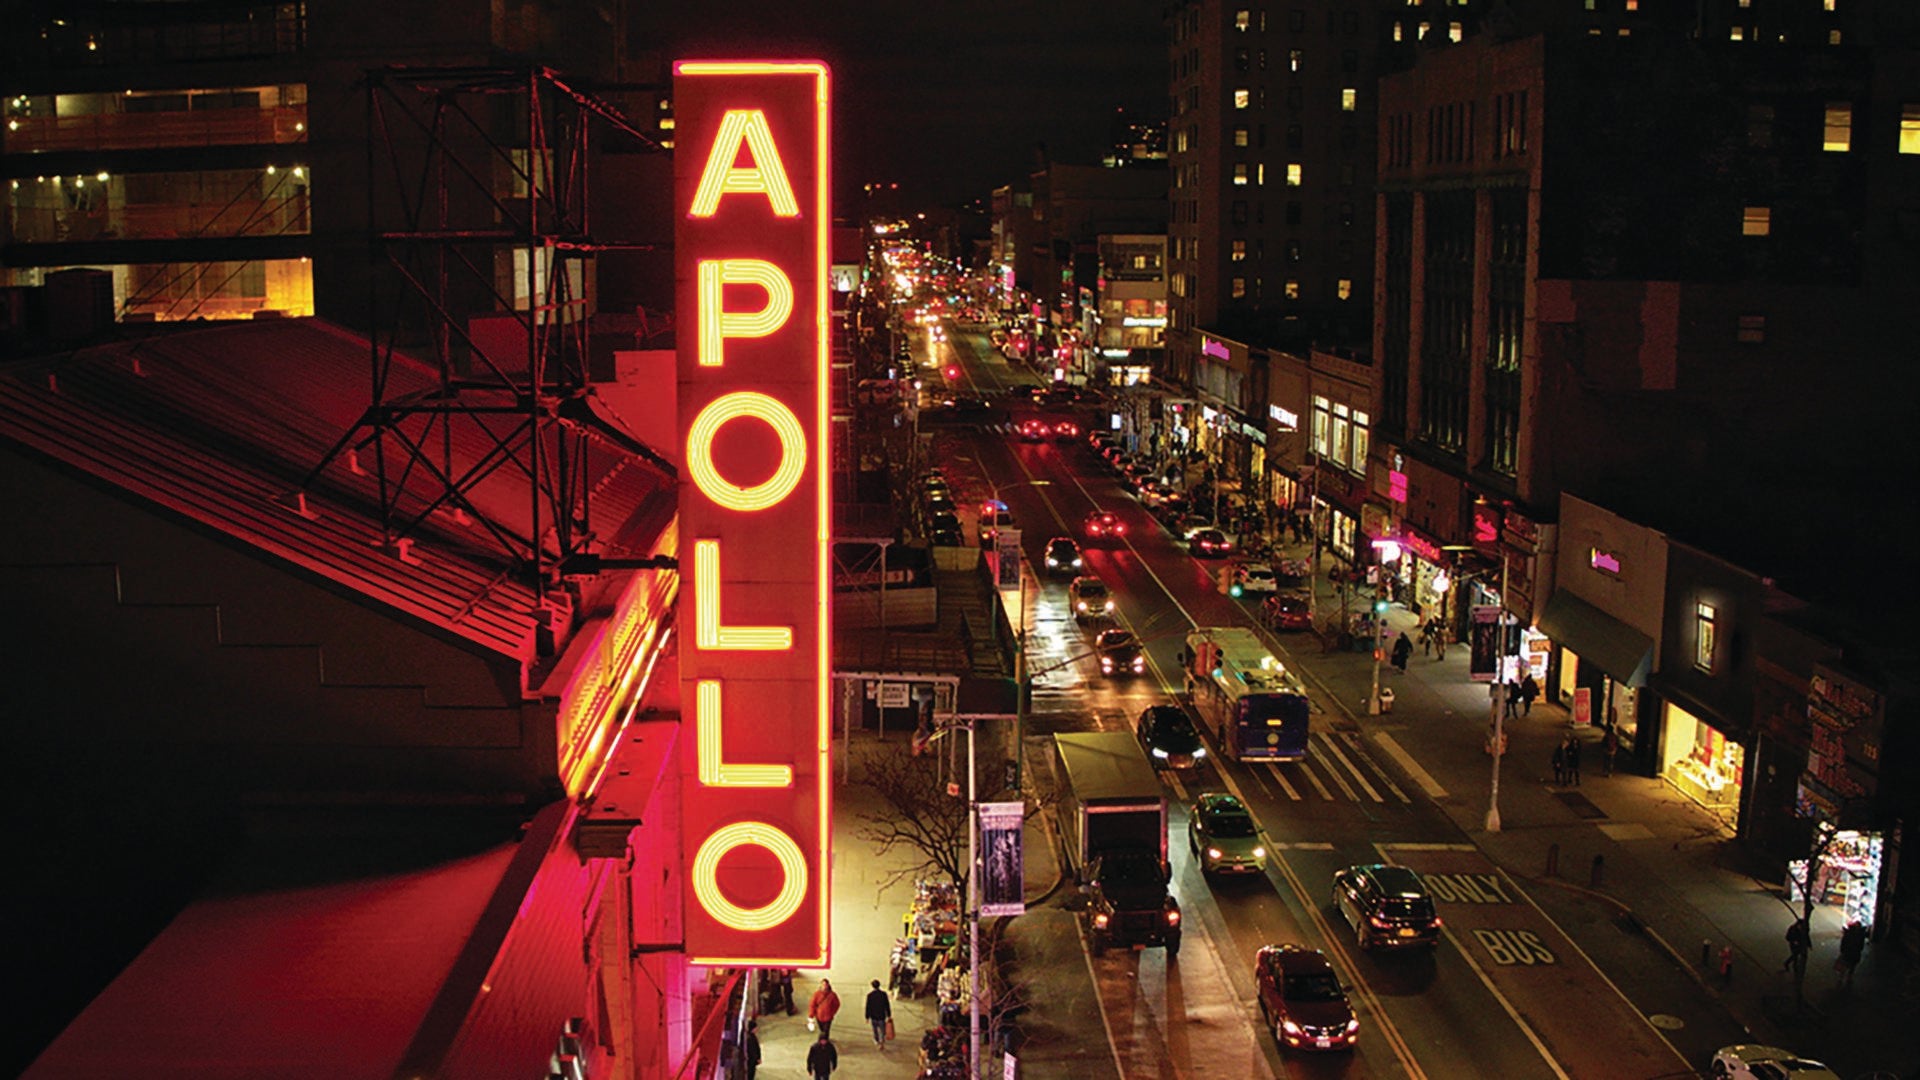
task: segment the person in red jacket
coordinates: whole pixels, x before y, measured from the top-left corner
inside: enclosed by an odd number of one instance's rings
[[[837,994],[832,988],[829,980],[823,979],[820,986],[811,997],[808,1014],[810,1019],[816,1022],[823,1038],[830,1036],[831,1025],[840,1007],[840,1000]]]

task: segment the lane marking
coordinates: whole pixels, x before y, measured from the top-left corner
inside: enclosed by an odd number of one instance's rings
[[[1356,781],[1376,803],[1384,802],[1384,798],[1379,793],[1367,780],[1362,772],[1348,757],[1340,745],[1340,739],[1329,737],[1326,741],[1328,748],[1352,774]]]
[[[1431,798],[1437,801],[1447,797],[1447,791],[1398,744],[1391,734],[1379,732],[1373,737],[1401,769]]]
[[[1337,785],[1350,801],[1359,802],[1358,795],[1342,776],[1339,771],[1326,757],[1331,747],[1331,741],[1322,733],[1318,742],[1321,748],[1309,759],[1321,762],[1321,767],[1332,781]],[[1310,737],[1310,746],[1314,745],[1314,740]]]
[[[1383,854],[1394,851],[1429,852],[1476,852],[1480,850],[1476,845],[1466,843],[1448,842],[1385,842],[1375,845]]]
[[[1287,779],[1278,765],[1270,765],[1263,773],[1274,779],[1284,791],[1288,798],[1295,802],[1302,801],[1302,796]],[[1262,775],[1262,771],[1249,769],[1249,772],[1256,776]]]
[[[1305,760],[1299,763],[1301,771],[1319,793],[1321,797],[1330,801],[1335,799],[1328,789],[1309,766]]]
[[[1397,784],[1394,780],[1367,751],[1358,734],[1354,732],[1343,731],[1338,733],[1341,741],[1347,744],[1355,759],[1365,766],[1390,793],[1402,803],[1411,803],[1411,798]]]

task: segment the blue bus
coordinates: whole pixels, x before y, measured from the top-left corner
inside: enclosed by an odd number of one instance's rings
[[[1204,726],[1215,734],[1220,752],[1237,760],[1298,761],[1307,756],[1310,702],[1301,680],[1277,659],[1252,629],[1208,627],[1195,629],[1188,634],[1184,668],[1186,689]]]

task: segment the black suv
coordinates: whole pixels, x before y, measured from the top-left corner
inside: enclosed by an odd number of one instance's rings
[[[1352,866],[1334,875],[1332,897],[1335,906],[1355,932],[1357,942],[1363,950],[1379,947],[1436,946],[1442,926],[1431,896],[1417,873],[1403,866],[1384,864]]]
[[[1111,851],[1092,860],[1087,869],[1092,952],[1098,956],[1110,945],[1163,945],[1169,957],[1177,956],[1181,940],[1181,914],[1178,902],[1168,891],[1170,867],[1148,850],[1122,850]]]

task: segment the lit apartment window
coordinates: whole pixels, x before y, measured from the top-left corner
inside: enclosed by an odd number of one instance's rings
[[[1329,453],[1329,425],[1331,405],[1328,398],[1317,396],[1313,397],[1313,413],[1311,423],[1311,446],[1316,455],[1325,458]]]
[[[1264,163],[1257,163],[1255,171],[1255,183],[1260,186],[1264,186]]]
[[[1330,456],[1335,463],[1343,467],[1348,466],[1350,461],[1350,432],[1349,407],[1343,404],[1334,404],[1332,418]]]
[[[1243,110],[1249,108],[1251,101],[1250,91],[1245,88],[1236,88],[1233,92],[1233,101],[1235,110]]]
[[[1842,42],[1842,32],[1837,29],[1829,30],[1828,37],[1828,44],[1834,46],[1839,46]]]
[[[1729,40],[1736,42],[1743,41],[1745,36],[1743,27],[1736,25],[1729,28]]]
[[[1341,278],[1337,282],[1336,291],[1337,299],[1344,300],[1350,299],[1352,292],[1352,279]]]
[[[1639,0],[1625,0],[1625,11],[1632,12],[1639,10]]]
[[[1240,9],[1235,12],[1234,23],[1236,30],[1242,32],[1249,30],[1251,23],[1251,12],[1247,9]]]
[[[1235,163],[1233,167],[1232,182],[1235,186],[1246,186],[1249,181],[1249,171],[1246,163]]]
[[[1247,126],[1235,126],[1232,133],[1232,145],[1243,149],[1249,145],[1249,132]],[[1182,150],[1184,150],[1184,134]]]
[[[1765,342],[1766,319],[1764,315],[1740,315],[1737,322],[1736,342],[1748,344],[1760,344]]]
[[[1302,165],[1298,163],[1289,163],[1286,168],[1286,182],[1288,187],[1301,187],[1303,178]]]
[[[1289,68],[1290,72],[1299,72],[1302,60],[1302,50],[1298,49],[1293,49],[1289,51]]]
[[[1231,261],[1238,262],[1244,261],[1246,257],[1246,241],[1243,239],[1236,239],[1232,241],[1230,257]]]
[[[1395,42],[1402,42],[1404,37],[1403,25],[1398,22],[1394,22],[1392,30],[1392,40]]]
[[[1832,12],[1836,11],[1836,0],[1823,0],[1823,9],[1827,12]]]
[[[1430,28],[1430,24],[1426,22],[1420,22],[1417,27],[1416,40],[1424,40]]]
[[[1742,9],[1747,9],[1751,7],[1751,0],[1737,0],[1737,6]]]
[[[1370,450],[1370,415],[1363,411],[1355,410],[1352,415],[1353,432],[1352,437],[1351,470],[1364,476],[1367,457]]]
[[[1458,43],[1463,40],[1463,23],[1457,22],[1449,22],[1448,33],[1448,37],[1451,42]]]
[[[1631,36],[1631,28],[1627,27],[1620,27],[1617,31],[1617,36],[1623,38]]]
[[[1341,111],[1351,112],[1355,111],[1357,106],[1357,88],[1342,88],[1341,93]]]
[[[1824,112],[1824,133],[1822,150],[1828,152],[1846,152],[1850,150],[1852,109],[1850,103],[1827,103]]]
[[[1743,236],[1766,236],[1770,234],[1770,207],[1761,207],[1749,206],[1744,208],[1743,215],[1742,232]]]
[[[1902,103],[1898,143],[1899,154],[1913,155],[1920,154],[1920,103]]]
[[[1185,153],[1189,150],[1188,135],[1184,129],[1175,133],[1175,153]]]
[[[1284,285],[1284,295],[1286,299],[1298,301],[1301,296],[1300,283],[1296,280],[1287,280]]]
[[[1714,669],[1717,622],[1717,613],[1712,605],[1702,602],[1696,602],[1696,646],[1695,667],[1704,672],[1711,673]]]
[[[1231,297],[1235,299],[1245,298],[1247,292],[1246,285],[1246,279],[1243,277],[1233,277],[1231,280]]]

